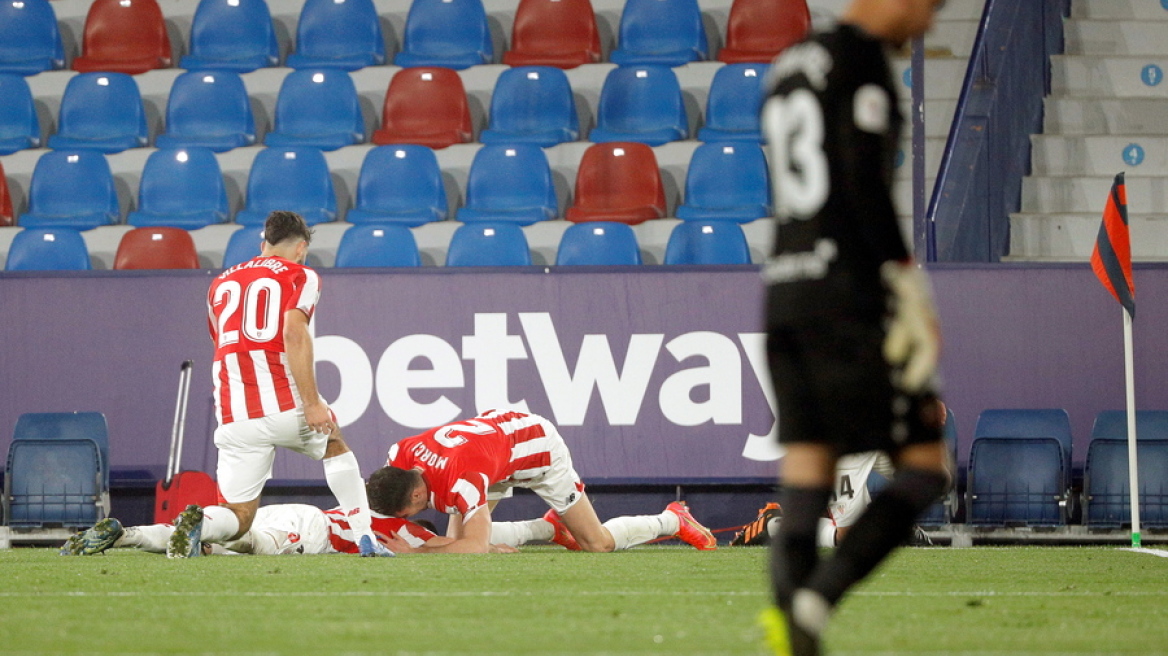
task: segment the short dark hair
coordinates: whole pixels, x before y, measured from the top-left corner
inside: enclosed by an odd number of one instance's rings
[[[307,224],[304,218],[295,212],[287,211],[273,211],[267,217],[264,228],[264,238],[269,244],[276,245],[290,239],[302,239],[310,243],[314,231]]]
[[[386,466],[374,471],[366,484],[370,510],[383,515],[395,516],[403,511],[408,505],[411,492],[422,482],[421,473],[412,469],[408,470],[392,466]]]

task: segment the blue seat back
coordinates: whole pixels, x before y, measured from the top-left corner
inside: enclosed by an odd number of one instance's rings
[[[30,228],[21,231],[14,238],[9,248],[5,269],[10,271],[21,270],[89,270],[91,266],[86,244],[79,231],[68,228]]]
[[[973,440],[968,478],[969,492],[967,520],[970,524],[982,526],[1058,526],[1066,522],[1060,504],[1067,487],[1067,480],[1059,442],[1052,437],[1010,438],[980,437]]]
[[[486,145],[479,149],[472,162],[467,182],[466,208],[483,212],[515,212],[540,220],[552,219],[557,213],[557,200],[551,171],[546,156],[540,147],[528,144],[516,145]],[[521,222],[530,223],[534,221],[527,220]]]
[[[642,258],[636,234],[629,225],[612,222],[599,221],[574,224],[568,227],[563,233],[558,247],[556,261],[556,265],[642,265]]]
[[[13,73],[19,75],[33,75],[42,71],[63,68],[65,63],[64,51],[54,9],[48,0],[25,0],[21,2],[0,2],[0,72]]]
[[[32,93],[25,79],[20,75],[0,73],[0,155],[7,155],[22,149],[39,147],[40,143],[40,125]]]
[[[223,265],[224,269],[249,260],[260,255],[263,230],[263,225],[256,226],[245,226],[232,233],[226,246]]]
[[[109,435],[107,421],[101,412],[51,412],[49,413],[25,413],[19,416],[13,433],[13,440],[92,440],[98,447],[104,472],[103,483],[107,488],[109,483],[108,469],[109,459]]]
[[[348,135],[353,143],[364,140],[364,122],[355,86],[348,73],[340,70],[316,69],[304,69],[291,71],[283,80],[277,100],[275,115],[275,131],[294,136],[309,136],[343,134]]]
[[[72,140],[97,141],[118,140],[136,146],[145,146],[148,138],[146,117],[139,89],[132,76],[121,73],[79,73],[69,80],[61,100],[57,136],[66,137]],[[55,147],[50,137],[50,146]],[[82,146],[70,142],[71,146]]]
[[[358,208],[386,212],[407,212],[432,209],[444,216],[448,208],[441,168],[433,151],[425,146],[411,145],[378,146],[367,153],[359,175],[356,204]]]
[[[497,79],[491,99],[490,114],[490,127],[482,135],[484,143],[503,142],[527,135],[544,136],[539,145],[548,147],[560,142],[576,140],[579,136],[579,121],[571,86],[566,74],[560,69],[542,66],[507,68]]]
[[[741,210],[752,210],[748,215],[751,220],[769,215],[770,193],[769,171],[765,154],[759,145],[750,143],[732,143],[722,142],[703,144],[696,149],[690,159],[685,184],[685,206],[705,210],[700,218],[719,218],[713,210],[725,210],[727,219],[737,219]],[[678,218],[688,218],[683,212],[679,211]]]
[[[1008,438],[1019,437],[1049,437],[1057,440],[1062,450],[1064,467],[1069,473],[1071,466],[1072,437],[1069,417],[1064,409],[986,409],[979,415],[975,428],[973,438],[990,437]]]
[[[102,484],[102,458],[97,444],[89,439],[47,440],[30,439],[11,443],[8,456],[5,487],[7,492],[5,499],[7,508],[6,523],[13,527],[36,528],[52,525],[67,527],[89,527],[101,518],[100,506],[103,492],[109,487]]]
[[[245,221],[242,214],[235,219],[241,224],[262,223],[270,212],[283,209],[294,211],[303,215],[310,225],[335,218],[337,209],[335,190],[326,159],[320,149],[304,147],[269,147],[260,151],[252,162],[247,185],[247,205],[248,215],[256,218]]]
[[[493,61],[494,52],[485,10],[481,0],[412,0],[404,29],[404,41],[403,52],[410,55],[448,57],[477,53],[484,64]]]
[[[207,68],[245,72],[261,67],[277,65],[279,58],[279,45],[268,5],[264,0],[200,0],[192,21],[190,43],[190,57],[184,57],[180,63],[185,68],[191,68],[194,63],[198,69]]]
[[[461,225],[453,234],[447,253],[446,266],[522,266],[531,264],[530,252],[526,238],[520,226],[508,223],[476,223]]]
[[[226,220],[229,209],[223,177],[217,159],[211,150],[204,148],[158,149],[149,156],[143,168],[139,191],[139,211],[152,214],[177,216],[198,214],[209,218],[218,217],[218,222]]]
[[[1091,441],[1088,450],[1084,474],[1084,523],[1093,528],[1119,528],[1131,525],[1130,484],[1127,439],[1098,438]],[[1137,471],[1140,494],[1140,514],[1141,526],[1152,528],[1168,528],[1168,440],[1140,437],[1137,444]]]
[[[239,146],[254,143],[256,128],[249,98],[242,79],[237,73],[220,71],[191,71],[178,76],[172,84],[166,111],[166,134],[171,137],[193,139],[220,137],[235,135],[241,135]]]
[[[678,79],[669,67],[645,65],[616,68],[609,72],[602,88],[597,114],[597,132],[612,131],[629,134],[667,130],[673,132],[675,139],[684,139],[688,133],[688,120]],[[593,134],[592,140],[597,142],[597,135]],[[631,136],[624,140],[634,140]]]
[[[60,226],[68,226],[72,217],[87,217],[100,214],[101,219],[86,227],[117,222],[120,211],[113,177],[104,153],[92,151],[49,151],[41,155],[34,169],[29,190],[29,213],[60,219]],[[39,225],[35,227],[50,227]]]
[[[1127,440],[1128,431],[1126,411],[1118,410],[1107,410],[1099,413],[1096,417],[1092,430],[1091,439],[1106,439]],[[1149,439],[1168,439],[1168,411],[1158,410],[1136,410],[1136,431],[1138,440]]]
[[[706,142],[738,137],[756,141],[761,141],[760,124],[760,115],[764,92],[763,83],[769,66],[760,64],[728,64],[716,72],[710,86],[705,117],[705,127],[699,131],[699,138]]]
[[[289,65],[299,66],[302,60],[306,66],[328,66],[331,60],[345,68],[354,69],[366,65],[384,64],[386,55],[383,35],[377,10],[371,0],[347,0],[340,2],[333,0],[307,0],[300,13],[297,30],[296,57],[289,57]]]
[[[611,54],[611,61],[622,66],[641,63],[651,63],[669,66],[679,66],[691,61],[707,59],[709,50],[706,32],[697,0],[627,0],[622,11],[619,28],[618,49]]]
[[[337,248],[335,267],[416,267],[421,265],[419,252],[412,232],[408,227],[396,224],[366,224],[351,226],[343,236]]]
[[[690,264],[713,265],[751,264],[751,260],[748,245],[743,231],[737,223],[728,221],[685,221],[675,226],[668,241],[664,260],[664,264]]]

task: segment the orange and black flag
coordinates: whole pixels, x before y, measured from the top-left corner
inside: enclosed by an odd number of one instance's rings
[[[1134,288],[1124,173],[1120,172],[1116,176],[1103,214],[1103,218],[1091,259],[1092,268],[1104,286],[1129,314],[1134,319],[1135,309]]]

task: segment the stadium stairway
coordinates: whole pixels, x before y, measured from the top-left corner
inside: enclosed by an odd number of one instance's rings
[[[941,157],[984,0],[950,0],[926,40],[926,156],[928,196]],[[290,68],[264,68],[243,76],[255,112],[259,141],[271,126],[277,93]],[[584,135],[594,124],[603,79],[615,65],[601,62],[568,70]],[[691,135],[701,126],[710,82],[721,63],[710,60],[676,68],[688,110]],[[361,162],[372,145],[361,144],[326,153],[336,188],[340,218],[352,206]],[[680,202],[689,158],[699,142],[691,139],[655,147],[666,189],[669,217]],[[167,99],[172,82],[184,70],[171,67],[134,76],[142,94],[152,139],[162,132]],[[377,126],[388,82],[399,67],[386,65],[364,68],[352,74],[366,118],[366,135]],[[75,72],[61,69],[29,77],[44,135],[53,134],[63,90]],[[122,216],[135,209],[140,173],[153,148],[139,148],[108,156],[121,202]],[[504,65],[490,64],[459,71],[469,97],[476,136],[486,126],[491,92]],[[446,179],[451,214],[464,203],[466,179],[478,142],[436,151]],[[558,192],[561,214],[568,205],[579,161],[589,141],[562,144],[547,150]],[[242,207],[249,168],[260,145],[217,154],[226,182],[232,215]],[[17,214],[27,210],[27,191],[33,169],[44,149],[32,149],[2,157]],[[79,53],[88,0],[57,0],[54,4],[69,61]],[[413,229],[426,266],[445,261],[445,249],[458,222],[445,221]],[[239,227],[232,223],[192,231],[203,267],[219,267],[230,234]],[[567,221],[547,221],[524,229],[536,264],[550,264]],[[130,227],[116,224],[84,233],[95,269],[110,269],[119,239]],[[185,52],[196,2],[162,3],[176,61]],[[647,264],[662,263],[666,242],[677,219],[667,218],[635,227]],[[302,0],[268,0],[284,56],[292,49]],[[517,0],[484,0],[499,60],[508,43]],[[897,173],[896,201],[904,230],[911,228],[911,136],[906,132]],[[390,49],[398,51],[410,0],[375,0]],[[732,0],[704,0],[700,3],[714,56],[722,42]],[[593,0],[605,54],[614,48],[623,0]],[[349,225],[343,221],[318,227],[312,258],[316,266],[332,266],[338,241]],[[754,262],[761,262],[771,243],[772,222],[762,220],[744,225]],[[809,0],[815,25],[825,25],[848,0]],[[909,116],[907,51],[893,60],[893,72],[900,82],[902,111]],[[17,230],[0,227],[0,265]]]
[[[1168,64],[1168,43],[1162,38],[1168,27],[1168,5],[1150,0],[1073,0],[1071,17],[1065,23],[1065,54],[1052,57],[1052,91],[1045,101],[1045,133],[1032,137],[1032,173],[1023,181],[1021,211],[1011,216],[1010,259],[1034,261],[1082,261],[1090,257],[1114,174],[1125,170],[1133,258],[1146,261],[1168,261],[1168,110],[1168,84],[1163,83]]]

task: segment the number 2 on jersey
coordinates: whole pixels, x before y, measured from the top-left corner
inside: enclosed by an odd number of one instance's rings
[[[772,160],[772,176],[776,194],[777,214],[804,220],[813,217],[823,206],[827,199],[830,185],[828,163],[823,149],[824,133],[824,120],[821,106],[813,93],[806,89],[796,89],[786,96],[772,96],[764,106],[763,117],[768,135]]]
[[[282,304],[280,284],[269,278],[261,278],[251,282],[244,291],[239,282],[232,280],[225,281],[216,288],[214,301],[217,305],[225,296],[225,304],[218,316],[218,346],[222,347],[239,342],[240,330],[225,330],[232,317],[239,309],[242,300],[243,312],[241,326],[244,336],[254,342],[267,342],[276,337],[281,324],[278,314]]]

